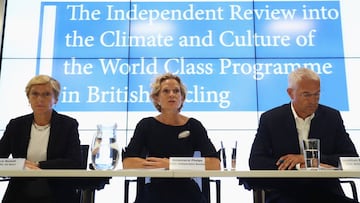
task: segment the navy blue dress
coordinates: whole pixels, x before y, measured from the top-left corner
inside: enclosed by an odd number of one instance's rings
[[[193,118],[190,118],[187,123],[181,126],[172,126],[161,123],[152,117],[148,117],[141,120],[137,125],[133,136],[123,153],[123,159],[127,157],[157,157],[161,158],[178,157],[192,157],[195,151],[200,151],[203,157],[215,157],[219,158],[217,151],[208,137],[207,132],[203,125],[197,120]],[[180,203],[199,203],[203,201],[203,198],[199,187],[193,179],[189,178],[151,178],[150,183],[147,183],[145,187],[144,194],[140,194],[141,197],[137,197],[138,202],[165,203],[173,202]]]

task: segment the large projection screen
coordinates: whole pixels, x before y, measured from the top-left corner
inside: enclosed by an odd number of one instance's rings
[[[360,150],[360,123],[358,119],[360,112],[359,79],[360,69],[359,11],[360,1],[340,0],[290,0],[196,1],[131,1],[127,0],[113,1],[74,0],[70,1],[12,0],[6,2],[6,7],[1,7],[6,14],[3,19],[0,83],[0,137],[10,119],[31,112],[24,90],[29,79],[38,74],[48,74],[59,80],[62,86],[60,98],[55,108],[59,112],[75,117],[79,123],[82,144],[90,144],[98,123],[118,123],[117,135],[120,148],[125,146],[131,137],[136,124],[141,118],[158,114],[149,99],[150,84],[158,74],[170,72],[180,75],[187,87],[188,93],[182,114],[199,119],[208,130],[208,134],[218,149],[222,140],[229,154],[236,141],[239,147],[237,168],[248,170],[248,156],[261,113],[278,105],[290,102],[286,93],[288,73],[299,67],[311,68],[319,74],[322,80],[320,102],[340,110],[346,127],[356,146]],[[226,194],[239,194],[243,198],[252,198],[250,193],[237,184],[236,180],[225,179],[223,189],[232,184],[237,185],[222,191]],[[111,183],[99,196],[114,185],[123,183]]]

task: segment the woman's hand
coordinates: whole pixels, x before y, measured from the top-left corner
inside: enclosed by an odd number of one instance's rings
[[[34,162],[27,160],[25,160],[25,168],[29,169],[33,169],[36,170],[41,169],[39,167],[39,163]]]
[[[148,157],[147,157],[143,163],[143,167],[147,169],[161,168],[168,169],[169,169],[169,159],[167,158]]]

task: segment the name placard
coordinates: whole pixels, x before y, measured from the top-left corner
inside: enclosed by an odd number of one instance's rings
[[[0,170],[23,170],[25,165],[25,160],[24,158],[20,158],[10,159],[0,158]]]
[[[360,157],[340,157],[340,162],[342,170],[360,170]]]
[[[170,162],[169,169],[172,170],[176,169],[177,170],[181,169],[182,170],[205,170],[205,158],[203,157],[170,157]]]

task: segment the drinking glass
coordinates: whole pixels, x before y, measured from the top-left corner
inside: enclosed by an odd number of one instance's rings
[[[318,139],[305,139],[307,140],[303,140],[303,147],[304,151],[305,165],[306,169],[319,169],[320,163],[320,140]]]
[[[93,139],[91,151],[91,156],[93,167],[97,170],[110,170],[114,169],[117,165],[119,158],[119,153],[117,141],[116,133],[117,123],[109,125],[97,124],[97,131]]]

